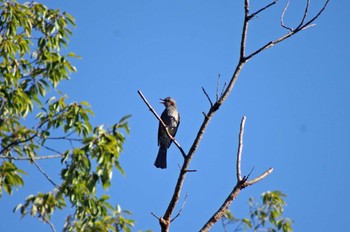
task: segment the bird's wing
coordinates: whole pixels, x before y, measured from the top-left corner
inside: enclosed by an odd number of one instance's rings
[[[161,126],[162,128],[161,122],[159,122],[158,131],[158,147],[160,145],[160,141],[161,131]]]
[[[175,136],[177,132],[177,130],[180,124],[180,114],[178,114],[177,126],[176,127],[174,131],[173,137],[175,137]]]
[[[158,146],[160,145],[161,131],[162,130],[163,130],[161,122],[159,122],[158,131]],[[161,115],[161,118],[166,125],[167,122],[165,121],[166,111],[167,110],[164,110]]]

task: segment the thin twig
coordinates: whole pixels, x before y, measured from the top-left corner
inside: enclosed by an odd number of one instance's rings
[[[185,205],[188,195],[188,193],[186,193],[186,195],[184,199],[184,201],[179,211],[176,216],[172,219],[169,221],[172,222],[178,217],[179,217]]]
[[[289,5],[289,0],[288,0],[285,7],[284,8],[281,15],[280,20],[280,24],[283,28],[288,29],[291,33],[293,30],[294,29],[285,25],[284,20],[285,14]]]
[[[308,27],[312,25],[309,24],[312,24],[323,12],[326,8],[327,6],[330,1],[331,0],[327,0],[321,9],[314,17],[304,24],[301,28],[301,30],[308,28]]]
[[[243,140],[244,130],[246,118],[247,117],[243,116],[241,121],[240,128],[240,130],[238,142],[237,157],[236,166],[236,170],[237,182],[240,182],[242,180],[241,171],[241,158],[243,147]]]
[[[216,103],[219,99],[218,90],[219,89],[220,81],[220,74],[219,74],[217,79],[216,92]]]
[[[146,104],[151,112],[152,112],[161,124],[165,130],[168,136],[176,146],[177,146],[181,153],[184,159],[186,159],[186,154],[180,145],[175,139],[169,132],[167,127],[160,117],[158,115],[156,112],[149,103],[144,96],[140,90],[137,91],[140,96]]]
[[[159,220],[161,218],[159,217],[152,212],[151,213],[152,215]]]
[[[244,3],[244,19],[242,32],[241,41],[240,52],[240,56],[239,63],[244,63],[245,54],[246,42],[248,26],[249,18],[249,0],[245,0]],[[236,69],[237,71],[237,68]],[[235,72],[236,74],[236,71]],[[232,82],[232,79],[231,80]]]
[[[61,155],[53,155],[43,156],[27,157],[18,157],[8,156],[0,155],[0,159],[4,159],[20,161],[37,160],[47,159],[60,158],[63,156]]]
[[[241,151],[238,151],[237,156],[237,182],[233,189],[221,206],[212,216],[202,228],[200,231],[205,232],[209,231],[212,226],[222,217],[227,210],[230,205],[236,198],[241,190],[250,185],[254,184],[259,181],[263,179],[273,171],[272,167],[269,169],[261,175],[257,177],[250,181],[247,181],[251,173],[251,172],[246,176],[242,178],[238,172],[240,172],[241,160]],[[243,141],[243,137],[245,120],[247,118],[243,117],[241,121],[241,125],[239,142],[238,150],[242,149],[242,144],[239,143]]]
[[[306,22],[298,28],[294,29],[285,26],[283,27],[287,29],[291,31],[290,32],[279,38],[275,40],[269,42],[260,48],[253,52],[249,55],[244,58],[245,61],[247,61],[264,50],[265,50],[279,43],[296,34],[301,31],[313,26],[312,23],[320,16],[327,6],[330,0],[327,0],[321,9],[313,18]],[[283,12],[282,15],[284,14]]]
[[[276,0],[272,2],[259,10],[249,15],[251,16],[248,17],[248,21],[249,20],[253,18],[257,15],[263,11],[268,9],[268,8],[272,6],[278,2],[278,0]]]
[[[44,221],[48,224],[49,224],[50,227],[53,232],[56,232],[54,225],[51,221],[47,220]]]
[[[58,154],[61,154],[61,152],[57,150],[47,146],[45,144],[41,144],[41,146],[48,150]],[[40,141],[38,139],[34,138],[35,141],[39,144],[40,144]]]
[[[220,94],[220,99],[222,97],[226,87],[227,83],[225,81],[222,89],[222,90]]]
[[[207,98],[209,102],[211,107],[213,106],[213,104],[208,94],[204,88],[203,86],[202,89],[202,90]]]
[[[59,187],[48,175],[38,164],[34,159],[30,160],[34,163],[37,168],[46,178],[50,183],[54,185],[55,188],[59,188]]]
[[[299,28],[303,25],[308,13],[310,2],[310,0],[307,0],[307,3],[305,8],[303,17],[300,23],[297,27],[298,28]]]
[[[82,139],[75,138],[71,138],[64,136],[62,137],[47,137],[46,140],[63,140],[72,141],[81,142],[84,140]]]
[[[265,178],[265,177],[271,173],[272,173],[273,169],[274,168],[269,168],[269,169],[259,176],[255,178],[252,180],[248,181],[245,183],[245,187],[256,183],[260,181]]]

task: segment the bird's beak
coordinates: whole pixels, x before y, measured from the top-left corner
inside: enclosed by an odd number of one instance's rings
[[[165,100],[160,98],[160,103],[163,104],[165,103]]]

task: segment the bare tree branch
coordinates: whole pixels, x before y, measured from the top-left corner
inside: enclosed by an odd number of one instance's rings
[[[54,225],[51,221],[47,220],[45,220],[45,223],[49,224],[50,228],[51,228],[52,232],[56,232]]]
[[[208,94],[204,88],[203,86],[202,89],[202,90],[207,98],[210,104],[210,106],[213,106],[213,104]]]
[[[252,19],[253,18],[263,11],[268,9],[268,8],[272,6],[278,2],[278,0],[276,0],[272,2],[259,10],[249,15],[248,20]]]
[[[292,32],[293,30],[293,28],[286,26],[284,22],[284,17],[286,12],[289,5],[289,0],[288,0],[285,7],[282,12],[280,19],[280,24],[283,28],[287,29]]]
[[[300,23],[297,27],[298,28],[302,26],[303,25],[308,13],[310,2],[310,0],[307,0],[307,3],[305,8],[303,17]]]
[[[241,158],[243,147],[243,140],[244,130],[246,118],[247,117],[243,116],[241,121],[240,128],[240,130],[238,142],[237,157],[236,166],[236,170],[237,182],[241,181],[242,180],[241,171]]]
[[[301,31],[313,26],[312,23],[320,16],[327,6],[330,0],[326,0],[325,4],[323,6],[319,11],[313,18],[306,22],[304,22],[307,14],[308,12],[309,4],[307,4],[306,8],[303,15],[302,24],[300,25],[295,29],[293,29],[284,25],[283,21],[284,15],[288,7],[288,3],[287,5],[284,9],[282,13],[281,25],[285,28],[289,30],[290,30],[290,32],[286,34],[275,40],[271,41],[267,43],[263,46],[244,58],[245,61],[247,61],[264,50],[265,50],[277,44],[294,35]],[[249,0],[244,0],[247,1]]]
[[[321,15],[326,8],[328,4],[330,1],[331,0],[327,0],[319,12],[310,20],[301,26],[300,28],[302,28],[301,30],[308,28],[310,25],[312,23]]]
[[[4,159],[13,160],[21,161],[36,160],[49,159],[58,158],[62,158],[62,155],[58,154],[60,155],[52,155],[44,156],[28,157],[18,157],[8,156],[0,155],[0,159]]]
[[[240,53],[239,64],[236,66],[238,67],[240,63],[244,63],[245,52],[246,44],[247,33],[248,27],[248,23],[250,19],[249,18],[249,0],[244,0],[244,19],[242,33],[241,40]],[[236,72],[236,71],[234,72],[235,74]],[[232,77],[231,81],[233,79]],[[237,68],[235,69],[237,70]]]
[[[209,231],[209,230],[223,215],[228,208],[229,206],[238,195],[243,187],[243,183],[245,182],[238,182],[234,187],[230,194],[229,195],[221,206],[217,211],[208,221],[201,229],[200,232],[204,232]]]
[[[252,180],[248,181],[245,183],[245,187],[249,186],[258,182],[265,178],[265,177],[271,173],[272,173],[273,169],[274,168],[269,168],[269,169],[259,176],[255,178]]]
[[[59,188],[59,187],[48,175],[39,165],[34,159],[30,160],[34,163],[37,168],[46,178],[50,183],[54,185],[55,188]]]
[[[239,142],[237,150],[237,168],[236,172],[237,178],[237,182],[233,189],[221,206],[213,215],[202,228],[200,231],[203,232],[209,231],[209,230],[225,213],[230,205],[236,198],[240,192],[241,190],[250,185],[254,184],[263,179],[273,171],[272,167],[266,171],[261,175],[257,177],[250,181],[247,181],[250,175],[250,173],[242,178],[240,173],[241,161],[241,157],[243,142],[243,136],[246,117],[243,117],[241,121],[239,137]]]
[[[223,91],[220,97],[216,101],[215,103],[212,103],[207,113],[203,113],[205,116],[192,145],[187,155],[185,153],[181,147],[171,135],[166,130],[169,137],[179,149],[184,158],[184,161],[175,186],[174,192],[168,206],[164,216],[159,218],[162,231],[168,231],[171,222],[170,218],[180,197],[180,195],[184,180],[190,163],[199,145],[209,123],[215,113],[225,101],[231,92],[245,63],[258,54],[267,49],[283,41],[299,32],[312,26],[312,24],[322,13],[325,9],[329,1],[327,0],[326,1],[322,9],[312,18],[309,21],[305,22],[308,11],[309,4],[307,4],[302,21],[301,19],[302,25],[295,29],[284,27],[290,30],[290,32],[275,40],[270,41],[247,56],[245,53],[246,51],[246,44],[249,21],[254,17],[265,10],[276,4],[278,0],[274,1],[252,14],[249,14],[249,0],[244,0],[244,16],[241,39],[240,46],[239,59],[231,78],[227,86]],[[222,209],[227,209],[228,205],[235,199],[242,188],[244,188],[261,180],[272,172],[272,167],[260,176],[250,181],[247,181],[247,177],[242,177],[240,173],[237,173],[237,179],[239,180],[234,188],[222,206]],[[144,97],[140,91],[137,91],[150,110],[157,118],[165,128],[166,128],[162,121]],[[214,221],[209,220],[208,223],[217,222],[216,218],[220,218],[224,211],[219,209],[217,214],[213,215]],[[287,8],[286,8],[282,14],[282,25],[284,25],[283,18]],[[202,231],[207,231],[205,225]],[[236,155],[240,156],[239,150]],[[237,163],[237,168],[240,169],[239,165]],[[207,98],[210,99],[208,95],[206,94]]]
[[[180,216],[183,209],[185,205],[188,195],[188,193],[186,193],[186,195],[184,199],[184,201],[179,211],[176,216],[172,219],[171,220],[170,222],[173,222],[176,218]]]
[[[216,101],[220,100],[219,99],[219,94],[218,94],[220,82],[220,74],[219,74],[217,79],[216,92]]]
[[[146,104],[151,112],[155,115],[158,120],[162,125],[165,129],[166,132],[168,136],[176,146],[177,146],[181,153],[184,159],[186,159],[186,154],[180,145],[175,139],[169,132],[165,124],[162,120],[158,115],[156,112],[148,102],[140,90],[137,90],[138,93]]]

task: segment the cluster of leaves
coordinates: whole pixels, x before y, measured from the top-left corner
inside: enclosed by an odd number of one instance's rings
[[[119,157],[125,138],[125,133],[129,133],[129,128],[127,122],[128,116],[124,117],[117,123],[111,127],[106,129],[101,126],[93,127],[90,123],[89,116],[93,114],[88,103],[66,103],[66,97],[57,90],[58,83],[69,78],[70,73],[76,70],[69,60],[78,57],[73,53],[62,54],[61,50],[66,47],[71,32],[70,28],[75,25],[73,16],[59,10],[51,9],[34,1],[21,4],[14,0],[4,1],[0,0],[0,149],[0,198],[4,192],[12,195],[13,189],[24,185],[23,176],[26,172],[18,168],[16,164],[17,160],[27,160],[29,164],[35,165],[44,176],[53,186],[52,191],[29,196],[24,203],[17,206],[14,210],[20,212],[23,216],[28,214],[48,223],[53,227],[49,220],[56,209],[63,209],[67,204],[67,200],[74,208],[74,215],[67,215],[64,231],[129,231],[134,222],[124,217],[131,212],[121,210],[119,206],[112,207],[108,202],[108,196],[104,195],[98,196],[96,188],[107,189],[111,184],[112,174],[114,167],[118,169],[120,173],[125,174],[119,163]],[[61,161],[62,169],[60,174],[61,178],[59,183],[55,180],[51,179],[36,161],[40,159],[56,159]],[[30,126],[25,125],[23,119],[36,113],[34,121]],[[53,95],[49,99],[48,92]],[[52,88],[57,91],[52,94]]]
[[[275,232],[279,231],[288,232],[292,232],[292,220],[288,218],[284,218],[283,215],[284,208],[286,205],[284,198],[286,198],[285,194],[279,191],[274,191],[270,192],[264,192],[261,196],[262,200],[261,204],[255,203],[253,198],[249,199],[250,214],[250,218],[235,218],[229,210],[227,210],[222,218],[222,224],[226,232],[229,225],[235,227],[234,231],[252,231],[256,232],[261,231]]]

